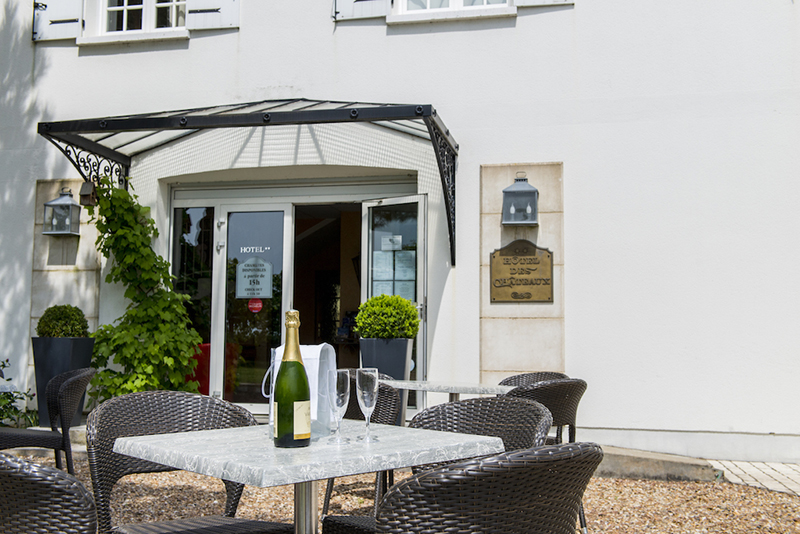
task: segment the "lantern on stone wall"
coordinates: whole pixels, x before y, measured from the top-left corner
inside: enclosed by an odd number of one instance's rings
[[[79,228],[81,207],[79,203],[73,199],[71,190],[67,188],[62,188],[59,197],[44,204],[44,216],[43,235],[65,236],[70,235],[76,236],[79,235]]]
[[[537,189],[528,183],[525,172],[519,171],[515,179],[515,183],[503,190],[502,225],[534,226],[538,226],[538,198],[539,194]]]

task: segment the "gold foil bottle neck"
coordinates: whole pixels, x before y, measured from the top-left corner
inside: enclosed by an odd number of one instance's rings
[[[299,328],[300,326],[299,311],[295,310],[288,310],[285,315],[286,319],[285,321],[285,325],[287,328]]]
[[[286,334],[284,350],[282,361],[299,361],[302,365],[302,360],[299,343],[299,325],[300,327],[299,312],[296,310],[290,310],[286,312],[286,319],[285,323],[286,329]]]

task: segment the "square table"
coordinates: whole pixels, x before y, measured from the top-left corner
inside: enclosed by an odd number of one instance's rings
[[[374,424],[370,424],[370,434],[378,437],[377,443],[365,443],[356,438],[364,433],[364,421],[342,420],[342,435],[351,439],[349,443],[341,445],[328,443],[328,436],[313,437],[310,447],[294,448],[275,448],[268,425],[118,438],[113,446],[115,452],[177,468],[262,488],[295,483],[295,532],[299,534],[316,534],[318,530],[317,505],[317,481],[329,478],[375,472],[499,453],[504,451],[502,440],[498,438]]]

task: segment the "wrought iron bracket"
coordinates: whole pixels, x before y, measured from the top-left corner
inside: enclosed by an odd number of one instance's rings
[[[453,140],[449,132],[437,118],[435,110],[432,115],[424,119],[428,129],[439,169],[447,218],[450,247],[451,265],[455,267],[456,259],[456,249],[455,245],[456,233],[456,214],[455,181],[458,146]]]
[[[49,136],[43,135],[60,150],[79,172],[84,180],[88,182],[93,182],[96,186],[100,186],[100,179],[107,176],[116,180],[118,187],[128,189],[128,177],[130,165],[130,161],[119,161],[109,155],[100,154],[88,148],[81,147],[64,140]]]

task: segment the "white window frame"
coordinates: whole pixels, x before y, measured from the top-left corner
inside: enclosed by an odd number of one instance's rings
[[[124,6],[109,6],[107,0],[102,1],[104,14],[102,18],[104,27],[102,33],[119,35],[124,34],[150,32],[158,32],[176,30],[185,28],[186,15],[188,9],[186,0],[169,0],[159,3],[158,0],[142,0],[142,3],[138,5],[128,5],[131,0],[124,0]],[[109,30],[108,23],[109,14],[115,12],[123,12],[123,20],[127,22],[127,17],[130,12],[136,10],[142,10],[142,28],[133,30],[124,29],[127,23],[123,22],[123,30]],[[173,25],[162,28],[157,28],[157,12],[158,8],[169,7],[171,12],[171,18],[174,19],[174,8],[178,6],[182,6],[184,11],[184,24],[179,26],[174,24],[172,19]]]
[[[486,4],[475,6],[464,5],[464,0],[449,0],[449,6],[441,8],[408,9],[408,0],[395,1],[391,14],[387,15],[386,20],[387,24],[401,24],[455,20],[464,20],[497,17],[516,17],[517,9],[513,0],[508,0],[500,4]],[[426,0],[428,6],[432,0]]]
[[[34,27],[44,34],[45,30],[51,30],[39,40],[67,39],[74,38],[79,46],[124,43],[139,41],[185,40],[190,38],[190,32],[201,30],[218,30],[235,29],[239,27],[240,0],[177,0],[185,4],[185,26],[162,28],[156,28],[156,16],[158,4],[156,0],[143,0],[143,28],[139,30],[122,30],[108,31],[108,0],[65,0],[72,8],[69,17],[49,8],[53,15],[66,19],[79,18],[78,23],[56,27],[59,31],[53,32],[46,18],[49,12],[34,12]],[[70,32],[66,31],[68,25]]]
[[[408,9],[408,0],[333,0],[332,4],[333,8],[332,13],[334,21],[342,21],[371,18],[385,18],[387,25],[401,24],[439,22],[502,17],[517,17],[517,7],[569,6],[574,4],[576,0],[507,0],[501,4],[485,4],[476,6],[464,5],[464,0],[451,0],[447,8]]]
[[[419,0],[425,2],[428,7],[420,9],[410,9],[409,5],[413,0],[400,0],[399,13],[412,13],[446,11],[459,10],[463,9],[467,10],[484,7],[499,6],[507,7],[508,5],[514,3],[510,0],[504,0],[500,2],[489,4],[490,0],[482,0],[482,4],[478,5],[465,5],[466,0],[444,0],[448,2],[448,7],[436,8],[431,8],[430,4],[438,0]]]

